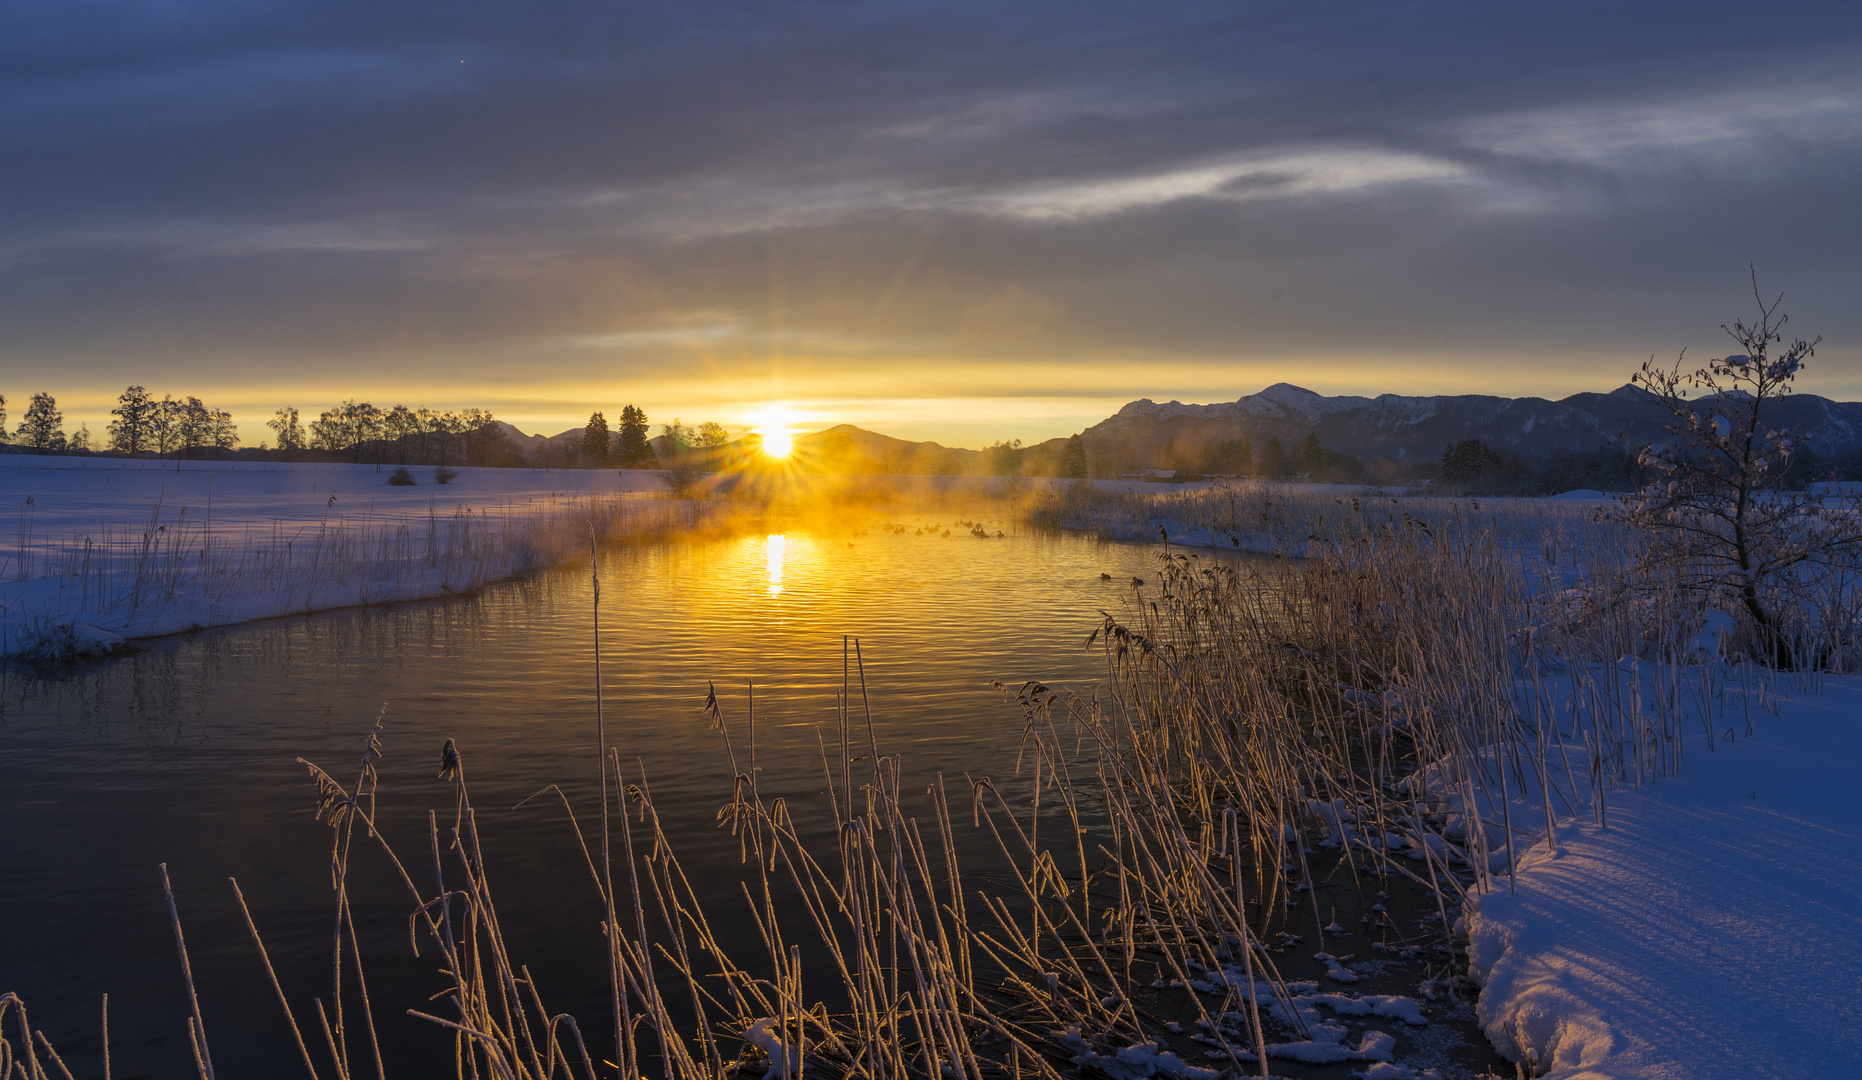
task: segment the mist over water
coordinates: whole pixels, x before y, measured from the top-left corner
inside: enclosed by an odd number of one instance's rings
[[[494,896],[517,962],[530,965],[549,1010],[572,1012],[598,1032],[608,1012],[597,897],[558,798],[511,807],[550,784],[560,784],[594,837],[595,756],[591,587],[587,568],[562,568],[456,600],[330,613],[157,640],[128,658],[61,669],[7,666],[0,691],[0,908],[0,991],[19,991],[68,1060],[96,1062],[98,997],[109,992],[116,1077],[175,1075],[187,1070],[185,994],[156,867],[166,861],[174,878],[215,1063],[229,1075],[265,1075],[296,1054],[225,878],[236,875],[308,1036],[312,996],[328,999],[332,924],[328,828],[312,820],[316,794],[298,756],[352,785],[369,723],[385,705],[379,821],[424,891],[433,891],[427,812],[437,811],[443,841],[454,810],[450,785],[435,778],[441,743],[457,739],[479,819]],[[617,549],[601,556],[603,681],[609,737],[636,783],[644,776],[687,871],[718,877],[707,909],[728,941],[755,942],[737,884],[738,846],[715,816],[731,795],[732,762],[701,708],[715,681],[741,772],[749,770],[748,705],[754,684],[756,764],[763,791],[787,796],[805,832],[828,816],[818,737],[837,755],[836,700],[843,683],[843,635],[857,638],[879,752],[902,754],[909,779],[1012,774],[1022,718],[988,683],[1090,684],[1103,674],[1103,656],[1083,644],[1101,616],[1131,602],[1131,579],[1154,574],[1156,548],[1063,537],[974,538],[950,520],[900,516],[901,536],[873,522]],[[409,900],[380,855],[358,837],[351,889],[374,1012],[391,1074],[420,1075],[451,1055],[450,1039],[404,1010],[451,1011],[425,997],[446,982],[408,948]],[[850,666],[859,744],[866,740],[856,666]]]

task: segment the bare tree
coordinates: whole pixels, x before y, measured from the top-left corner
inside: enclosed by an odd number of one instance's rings
[[[1732,602],[1748,616],[1765,648],[1780,665],[1790,663],[1790,647],[1781,624],[1781,597],[1796,572],[1812,564],[1854,563],[1862,544],[1862,519],[1852,498],[1839,490],[1787,489],[1783,481],[1791,455],[1803,438],[1801,430],[1773,425],[1777,407],[1821,339],[1784,338],[1780,297],[1767,305],[1753,280],[1758,318],[1722,327],[1740,348],[1689,373],[1682,368],[1685,352],[1671,369],[1645,362],[1633,383],[1653,394],[1669,414],[1663,441],[1644,449],[1641,460],[1652,480],[1620,504],[1621,518],[1646,530],[1649,540],[1645,567],[1671,577],[1693,593]]]
[[[698,492],[702,482],[710,473],[701,455],[685,453],[668,458],[658,475],[677,498],[691,498]]]
[[[212,445],[219,451],[233,450],[239,440],[236,425],[229,411],[221,409],[213,409],[210,414],[211,423],[210,438]]]
[[[213,432],[213,414],[198,397],[188,396],[182,404],[177,416],[175,426],[176,440],[183,457],[192,459],[194,448],[211,443]]]
[[[159,403],[140,385],[131,385],[119,397],[117,407],[110,412],[115,419],[109,423],[107,429],[111,442],[111,449],[119,453],[132,456],[145,449],[151,440]]]
[[[273,419],[267,421],[267,425],[276,433],[277,448],[284,456],[286,460],[293,460],[296,454],[306,447],[305,432],[296,408],[286,407],[276,410]]]
[[[183,407],[183,403],[174,401],[170,395],[165,394],[161,401],[154,403],[149,415],[149,442],[153,444],[159,456],[163,456],[176,445],[177,426]]]
[[[42,452],[49,449],[61,448],[65,440],[62,428],[62,413],[57,409],[55,399],[51,394],[42,392],[33,394],[16,434],[20,442]]]
[[[422,435],[421,421],[416,411],[398,403],[382,414],[381,424],[384,437],[396,443],[399,462],[404,466],[409,463],[411,445]]]

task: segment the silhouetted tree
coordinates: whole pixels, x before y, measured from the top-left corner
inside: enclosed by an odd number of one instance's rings
[[[1234,476],[1247,474],[1253,466],[1251,444],[1246,437],[1238,436],[1232,439],[1216,441],[1209,449],[1205,470],[1209,473]]]
[[[4,407],[6,403],[5,395],[0,395],[0,445],[9,442],[9,435],[6,428],[6,411]]]
[[[708,473],[702,455],[687,453],[671,457],[659,474],[673,494],[680,498],[689,498],[698,492],[699,484]]]
[[[619,431],[618,463],[621,468],[650,468],[656,464],[656,457],[648,440],[648,420],[646,412],[628,404],[622,409]]]
[[[671,423],[662,425],[662,437],[667,453],[672,456],[682,456],[693,444],[693,432],[683,424],[677,416]]]
[[[451,451],[457,442],[461,440],[466,430],[464,419],[453,411],[423,411],[428,425],[428,432],[434,446],[434,456],[437,466],[443,467],[447,465]],[[450,482],[436,479],[440,484]]]
[[[1466,439],[1451,444],[1443,451],[1438,476],[1444,486],[1463,487],[1474,482],[1496,467],[1500,461],[1498,454],[1479,439]]]
[[[176,420],[176,441],[184,457],[192,459],[194,448],[211,442],[213,423],[211,412],[198,397],[188,396],[183,401]]]
[[[983,458],[985,469],[989,475],[1000,476],[1012,476],[1019,475],[1022,456],[1022,440],[1015,439],[1006,441],[999,441],[988,446],[983,451]]]
[[[78,431],[71,436],[66,448],[72,451],[89,452],[93,449],[87,423],[81,423]]]
[[[1297,444],[1294,452],[1297,468],[1305,474],[1310,480],[1319,481],[1325,477],[1325,451],[1319,438],[1315,433],[1310,433]]]
[[[422,433],[421,421],[416,411],[404,405],[396,404],[381,415],[381,436],[395,444],[398,459],[402,465],[407,465]]]
[[[170,395],[165,394],[162,400],[155,404],[150,416],[149,435],[149,444],[154,446],[158,456],[166,455],[176,444],[176,430],[183,404],[174,400]]]
[[[273,419],[267,421],[267,425],[276,433],[276,445],[285,460],[293,460],[298,452],[305,448],[305,433],[296,408],[287,407],[276,410]]]
[[[1064,450],[1062,464],[1062,476],[1069,478],[1086,478],[1088,470],[1088,458],[1082,434],[1076,434],[1069,437]]]
[[[1269,479],[1276,479],[1282,476],[1286,470],[1286,457],[1282,445],[1277,437],[1271,437],[1258,460],[1258,468],[1260,475]]]
[[[590,467],[606,467],[609,461],[611,448],[611,438],[609,428],[604,415],[601,411],[594,411],[582,433],[581,452],[583,462]]]
[[[63,446],[64,434],[62,430],[62,413],[57,409],[55,399],[51,394],[42,392],[33,394],[16,434],[21,443],[41,452]]]
[[[488,410],[469,408],[459,414],[461,423],[465,425],[465,460],[468,465],[490,467],[510,467],[521,463],[522,452],[507,436],[503,427]]]
[[[224,451],[233,449],[238,443],[237,427],[230,413],[225,410],[216,409],[211,411],[211,443],[217,450]]]
[[[357,463],[361,462],[365,445],[380,435],[381,410],[371,404],[350,399],[323,413],[310,426],[311,447],[336,452],[349,452]]]
[[[150,444],[159,404],[141,385],[131,385],[119,397],[117,407],[110,412],[115,418],[107,427],[111,449],[115,452],[133,456],[146,448]]]

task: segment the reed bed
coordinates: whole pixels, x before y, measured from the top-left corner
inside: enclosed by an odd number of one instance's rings
[[[1464,499],[1386,493],[1380,488],[1281,484],[1245,479],[1189,488],[1170,486],[1144,491],[1107,490],[1083,483],[1031,491],[1027,504],[1030,522],[1052,528],[1085,532],[1116,540],[1158,540],[1161,530],[1176,545],[1296,555],[1314,553],[1314,545],[1355,536],[1366,525],[1395,527],[1418,522],[1426,529],[1438,523],[1481,521],[1499,542],[1535,552],[1546,565],[1561,566],[1600,559],[1621,560],[1633,538],[1623,529],[1598,529],[1600,504],[1539,499]]]
[[[329,998],[279,1004],[310,1076],[380,1076],[378,1031],[347,897],[347,866],[356,840],[379,847],[406,891],[412,937],[440,958],[439,1006],[407,1011],[453,1033],[453,1075],[529,1080],[563,1077],[974,1078],[1270,1075],[1270,1061],[1388,1062],[1399,1037],[1381,1029],[1348,1030],[1345,1015],[1424,1024],[1427,998],[1350,993],[1356,974],[1328,949],[1347,932],[1320,909],[1320,885],[1342,873],[1366,896],[1404,886],[1435,910],[1427,932],[1380,914],[1375,929],[1409,949],[1453,951],[1464,900],[1510,884],[1520,855],[1577,818],[1606,823],[1616,794],[1666,776],[1776,704],[1783,679],[1814,689],[1816,664],[1786,675],[1754,663],[1709,612],[1670,581],[1628,578],[1633,536],[1587,547],[1544,536],[1568,517],[1489,513],[1486,505],[1307,501],[1284,510],[1318,519],[1303,557],[1247,567],[1166,547],[1157,574],[1091,634],[1108,671],[1097,690],[1059,691],[1038,683],[999,688],[1021,713],[1024,748],[1013,781],[939,777],[920,792],[874,736],[857,642],[850,642],[835,723],[821,734],[819,778],[784,777],[781,791],[756,768],[755,716],[707,702],[730,766],[719,820],[739,842],[743,895],[725,900],[694,887],[643,776],[626,776],[597,700],[587,768],[599,774],[599,808],[577,810],[557,788],[589,875],[583,903],[601,915],[612,1013],[596,1026],[553,1011],[502,933],[461,752],[449,740],[440,759],[455,805],[430,817],[418,866],[376,828],[376,770],[385,722],[377,717],[350,782],[309,763],[322,817],[332,826],[333,960]],[[0,998],[0,1018],[17,1009],[16,1037],[0,1032],[0,1066],[39,1080],[55,1058],[14,998]],[[1292,975],[1288,913],[1309,909],[1330,987]],[[1804,657],[1845,656],[1852,630],[1809,625]],[[802,787],[827,791],[829,822],[798,822],[787,797]],[[717,931],[724,907],[750,913],[756,944],[746,950]],[[214,1077],[199,1013],[189,1022],[202,1078]],[[1828,579],[1828,603],[1845,612],[1847,581]],[[1499,1048],[1527,1064],[1529,1046]]]

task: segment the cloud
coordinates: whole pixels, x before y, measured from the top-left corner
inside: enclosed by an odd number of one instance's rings
[[[0,364],[21,379],[303,387],[308,370],[332,398],[432,380],[510,402],[600,364],[613,380],[703,399],[708,379],[821,402],[939,402],[1028,398],[1030,371],[1099,400],[1237,395],[1281,378],[1369,392],[1451,384],[1550,391],[1616,385],[1634,361],[1695,343],[1742,308],[1746,263],[1789,294],[1799,323],[1826,335],[1831,379],[1862,359],[1854,184],[1862,148],[1862,9],[1789,2],[1760,23],[1735,4],[1404,5],[973,3],[562,6],[544,15],[465,0],[443,12],[290,3],[16,5],[0,15]]]
[[[1037,219],[1089,218],[1155,206],[1184,199],[1251,200],[1366,191],[1387,185],[1424,181],[1439,183],[1465,178],[1470,170],[1456,162],[1366,147],[1293,150],[1241,159],[1182,167],[1142,175],[1040,184],[992,193],[967,200],[953,200],[954,204]]]

